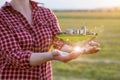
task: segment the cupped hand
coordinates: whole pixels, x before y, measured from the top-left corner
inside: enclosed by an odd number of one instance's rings
[[[98,52],[101,49],[99,48],[100,44],[96,42],[94,42],[92,39],[91,40],[82,41],[82,42],[80,42],[79,44],[77,43],[77,45],[79,45],[78,47],[79,47],[79,49],[74,49],[75,48],[75,44],[72,51],[70,53],[67,53],[67,52],[61,52],[58,50],[58,51],[54,51],[52,52],[53,60],[58,60],[58,61],[67,62],[72,60],[75,59],[80,56],[79,55],[81,55],[81,54],[92,54]],[[66,53],[64,54],[64,53]],[[67,54],[65,55],[65,54]],[[63,53],[63,54],[62,54]]]
[[[96,53],[101,49],[99,48],[100,44],[99,43],[92,41],[89,42],[89,43],[82,47],[83,49],[82,55],[83,54],[91,54]]]
[[[91,39],[84,40],[79,42],[73,43],[74,48],[73,46],[73,52],[71,53],[76,53],[77,52],[81,54],[92,54],[97,52],[101,49],[99,48],[100,44],[92,40],[96,39],[94,38],[89,38]],[[78,48],[76,51],[76,46],[79,47],[79,51]]]
[[[67,62],[72,60],[73,58],[74,60],[73,55],[72,53],[63,52],[58,50],[53,50],[52,53],[53,58],[51,59],[56,60],[63,62]]]
[[[74,48],[72,52],[70,54],[72,57],[72,59],[76,59],[78,57],[83,54],[91,54],[96,53],[100,50],[99,45],[99,43],[92,41],[87,44],[81,47],[78,46]],[[76,48],[77,48],[77,49],[76,50]]]

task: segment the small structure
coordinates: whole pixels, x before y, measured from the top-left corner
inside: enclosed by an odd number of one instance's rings
[[[74,34],[74,30],[69,28],[69,29],[66,30],[66,34],[74,35],[72,34]]]
[[[78,30],[80,30],[79,33],[80,34],[86,35],[87,31],[87,28],[85,24],[84,26],[83,26]]]
[[[66,30],[66,34],[71,34],[82,35],[86,35],[87,31],[87,27],[85,25],[79,28],[80,29],[74,30],[69,28]]]
[[[74,35],[72,34],[79,35],[96,35],[96,33],[92,32],[88,32],[87,30],[87,26],[85,25],[81,27],[80,28],[75,30],[71,28],[65,29],[67,30],[63,33],[65,34]]]

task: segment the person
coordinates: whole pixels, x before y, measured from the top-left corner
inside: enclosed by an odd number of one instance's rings
[[[62,40],[56,37],[56,34],[61,31],[59,25],[58,21],[56,17],[52,11],[50,9],[42,7],[43,6],[38,6],[39,3],[35,1],[29,0],[12,0],[9,2],[7,2],[1,7],[0,12],[0,80],[53,80],[52,75],[51,60],[57,60],[63,62],[67,62],[78,57],[79,55],[79,53],[72,51],[71,46],[67,44]],[[87,45],[92,46],[86,51],[84,50],[80,53],[94,53],[100,50],[98,48],[98,43],[94,42],[94,43],[90,41]],[[50,47],[54,44],[54,48],[60,50],[61,52],[62,50],[70,54],[66,56],[61,55],[60,52],[56,51],[50,51]]]

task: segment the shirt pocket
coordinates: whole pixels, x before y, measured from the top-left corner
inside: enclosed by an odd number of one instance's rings
[[[33,39],[30,33],[29,32],[24,26],[20,25],[15,25],[17,26],[10,26],[11,30],[13,33],[17,42],[18,42],[21,47],[22,48],[26,50],[31,49],[33,44]]]

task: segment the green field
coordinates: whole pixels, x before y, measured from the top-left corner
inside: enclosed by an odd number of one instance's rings
[[[98,36],[96,40],[98,42],[101,44],[100,49],[101,47],[101,51],[96,54],[88,55],[83,55],[78,58],[81,59],[89,59],[93,61],[94,62],[86,61],[77,61],[79,60],[69,62],[69,63],[56,62],[54,61],[52,62],[53,68],[54,80],[120,80],[120,13],[119,11],[116,11],[112,12],[55,12],[59,20],[60,25],[62,30],[63,31],[68,28],[72,28],[76,29],[83,25],[87,25],[88,30],[94,31],[98,33]],[[108,62],[105,62],[105,60],[108,60]]]

